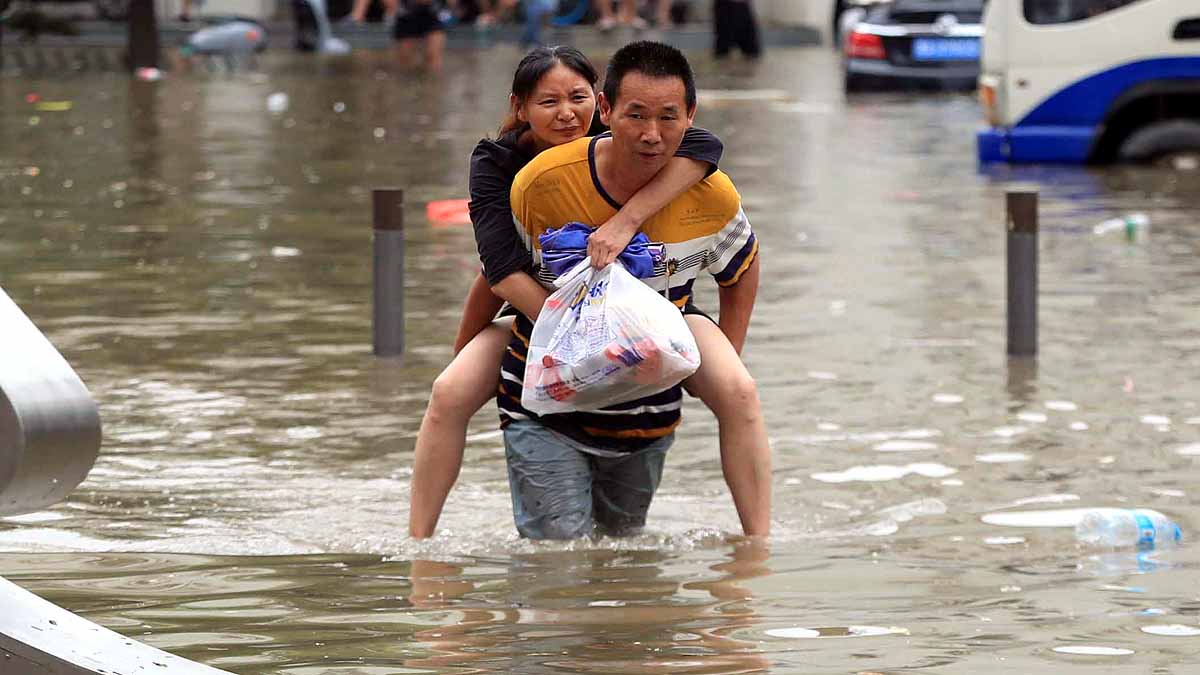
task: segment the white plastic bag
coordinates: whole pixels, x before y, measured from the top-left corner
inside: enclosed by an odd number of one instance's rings
[[[697,345],[679,309],[615,262],[599,271],[593,271],[587,258],[555,282],[560,287],[545,302],[532,331],[525,371],[521,405],[538,415],[598,409],[647,396],[672,387],[695,372],[701,362]]]

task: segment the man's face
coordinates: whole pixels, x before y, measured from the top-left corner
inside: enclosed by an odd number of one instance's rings
[[[601,120],[611,128],[616,155],[621,162],[631,162],[627,166],[645,167],[648,173],[655,173],[666,164],[678,149],[685,131],[691,126],[695,111],[687,108],[684,82],[679,77],[650,77],[638,72],[630,72],[621,79],[615,104],[600,95]]]

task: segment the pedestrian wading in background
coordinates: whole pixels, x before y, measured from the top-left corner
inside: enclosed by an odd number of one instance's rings
[[[442,18],[443,11],[455,9],[457,0],[383,0],[386,14],[394,15],[393,36],[397,43],[397,57],[402,67],[408,68],[412,66],[418,41],[423,42],[425,47],[424,68],[432,73],[441,71],[445,40],[445,30]],[[350,15],[353,21],[362,23],[366,18],[370,0],[356,0]]]
[[[471,160],[471,214],[483,269],[470,290],[455,345],[456,357],[435,380],[416,443],[409,524],[412,537],[431,537],[461,466],[467,425],[472,415],[497,393],[501,365],[511,337],[512,316],[493,320],[505,300],[531,320],[535,319],[548,292],[534,277],[534,257],[514,228],[509,192],[516,174],[540,152],[583,138],[594,121],[596,72],[590,62],[573,47],[534,48],[517,67],[510,95],[510,112],[496,140],[484,139],[477,145]],[[686,317],[701,350],[702,365],[684,385],[718,415],[723,468],[742,456],[770,455],[754,382],[737,355],[742,342],[732,345],[715,324],[700,315]],[[629,197],[623,206],[603,219],[588,240],[588,254],[599,268],[615,259],[644,222],[715,169],[721,154],[721,142],[701,129],[687,129],[677,151],[648,183]],[[747,533],[765,530],[765,523],[760,527],[742,522]]]
[[[762,52],[758,25],[755,17],[752,0],[714,0],[713,11],[713,20],[715,36],[714,52],[716,57],[723,58],[736,46],[747,58],[759,58]]]

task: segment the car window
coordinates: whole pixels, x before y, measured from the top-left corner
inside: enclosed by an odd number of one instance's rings
[[[1069,23],[1088,19],[1142,0],[1024,0],[1024,10],[1026,19],[1031,23],[1040,25]]]

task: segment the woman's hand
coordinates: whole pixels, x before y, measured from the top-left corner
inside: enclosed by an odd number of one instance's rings
[[[619,213],[611,218],[592,233],[588,239],[587,252],[595,269],[600,270],[615,261],[629,243],[638,230],[638,224],[627,219]]]

